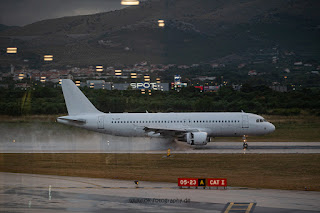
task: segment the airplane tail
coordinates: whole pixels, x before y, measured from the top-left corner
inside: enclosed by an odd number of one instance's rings
[[[80,90],[73,82],[72,80],[68,79],[63,79],[62,82],[62,88],[68,112],[70,116],[82,114],[85,114],[102,113],[98,110],[94,107],[94,106]]]

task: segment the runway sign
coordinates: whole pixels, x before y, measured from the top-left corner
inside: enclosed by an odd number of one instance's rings
[[[178,186],[181,187],[203,187],[205,188],[206,186],[211,187],[227,187],[227,179],[223,178],[178,178]]]
[[[206,186],[206,179],[198,179],[198,186]]]
[[[198,179],[196,178],[178,178],[178,186],[183,187],[181,186],[194,187],[198,186]]]
[[[207,186],[212,187],[216,187],[220,186],[225,187],[227,186],[227,179],[220,179],[212,178],[208,178],[207,181]]]

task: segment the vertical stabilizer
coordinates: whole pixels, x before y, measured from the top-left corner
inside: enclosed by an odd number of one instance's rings
[[[68,79],[63,79],[62,82],[62,88],[69,116],[70,115],[71,116],[75,115],[84,114],[101,113],[101,112],[97,110],[94,106],[80,90],[73,82],[72,80]]]

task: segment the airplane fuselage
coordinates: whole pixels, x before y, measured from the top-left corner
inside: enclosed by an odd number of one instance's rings
[[[275,128],[272,124],[266,121],[261,116],[249,113],[225,112],[227,113],[220,112],[222,113],[111,113],[102,113],[86,115],[72,116],[66,116],[58,118],[58,122],[70,125],[75,126],[102,133],[120,136],[131,136],[142,137],[144,136],[157,137],[161,136],[155,132],[146,132],[145,129],[146,126],[154,128],[175,130],[175,129],[192,131],[192,129],[197,129],[197,131],[206,132],[209,137],[230,137],[246,135],[263,135],[273,132]],[[76,120],[81,118],[83,122],[71,122],[67,119],[72,119]],[[62,118],[67,118],[66,121]]]

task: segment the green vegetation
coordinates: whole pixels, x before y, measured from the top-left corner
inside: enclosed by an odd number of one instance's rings
[[[310,190],[320,191],[320,154],[314,154],[217,154],[174,154],[169,158],[163,158],[161,154],[80,154],[66,153],[64,154],[0,154],[0,172],[7,172],[56,175],[69,176],[104,178],[149,181],[156,181],[177,182],[177,178],[182,177],[211,177],[228,178],[228,186],[237,186],[259,188],[290,189],[295,190],[304,190],[306,186]]]
[[[143,95],[138,91],[129,90],[125,91],[93,90],[86,88],[82,88],[85,94],[100,111],[107,112],[145,112],[146,109],[150,112],[192,112],[201,111],[208,112],[231,111],[242,111],[261,114],[288,115],[310,114],[320,116],[320,106],[320,91],[305,89],[304,90],[287,92],[287,93],[276,92],[264,86],[251,87],[250,85],[244,85],[241,91],[235,91],[229,87],[223,87],[216,93],[202,93],[197,89],[190,87],[182,89],[180,92],[172,91],[167,92],[153,91],[151,96]],[[37,86],[28,90],[0,88],[0,113],[3,115],[12,115],[65,114],[67,113],[61,88],[54,88]]]

